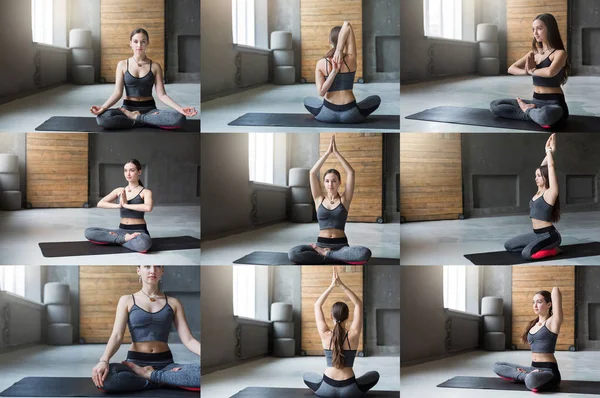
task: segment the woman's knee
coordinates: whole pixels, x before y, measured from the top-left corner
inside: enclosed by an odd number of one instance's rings
[[[96,228],[92,227],[85,229],[84,234],[85,238],[89,240],[93,240],[94,236],[95,231],[96,233]]]
[[[361,247],[361,249],[359,252],[359,260],[364,261],[366,261],[370,259],[372,255],[372,253],[370,249],[365,247]]]
[[[152,245],[152,241],[151,237],[145,234],[143,234],[135,238],[136,239],[138,240],[137,244],[139,253],[140,252],[144,252],[150,249]]]
[[[493,100],[490,104],[490,108],[491,112],[496,113],[496,111],[498,107],[502,102],[502,100],[498,99],[497,100]]]
[[[528,374],[525,378],[525,384],[528,389],[533,390],[538,390],[551,381],[555,376],[550,372],[543,372],[535,371]]]
[[[301,256],[302,250],[302,246],[295,246],[288,251],[288,256],[289,260],[295,263],[299,263],[302,262],[302,254]]]

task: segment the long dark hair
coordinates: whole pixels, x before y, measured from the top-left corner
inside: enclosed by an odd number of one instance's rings
[[[149,43],[150,41],[148,32],[143,28],[137,28],[133,30],[130,35],[130,41],[131,41],[134,35],[140,33],[144,34],[145,35],[148,42]]]
[[[331,29],[329,36],[329,40],[332,45],[333,43],[333,48],[332,48],[325,54],[324,58],[331,58],[333,55],[335,53],[338,41],[338,37],[342,27],[340,26],[336,26]]]
[[[538,317],[529,322],[527,326],[524,330],[521,336],[521,339],[523,343],[528,343],[527,336],[531,328],[538,322],[539,318],[540,317]],[[534,296],[540,294],[538,295],[542,295],[546,303],[552,303],[551,294],[550,292],[545,290],[541,290],[541,291],[536,292]],[[548,318],[553,315],[552,308],[551,306],[549,309],[549,314]]]
[[[346,332],[344,328],[340,324],[348,319],[349,313],[348,306],[343,302],[337,302],[333,304],[331,312],[335,324],[332,333],[331,341],[332,353],[332,365],[338,369],[343,369],[345,365],[343,350],[343,343]]]
[[[553,223],[557,223],[560,219],[561,218],[560,213],[560,198],[558,194],[554,205],[553,208],[551,218],[552,216],[552,221]],[[548,189],[549,187],[549,182],[548,167],[547,165],[543,165],[538,168],[543,177],[545,181],[545,188]]]
[[[547,29],[547,39],[548,43],[551,48],[566,51],[558,26],[556,19],[552,14],[545,13],[537,16],[534,20],[539,20],[543,22]],[[564,85],[568,79],[571,69],[570,61],[568,55],[566,61],[563,71],[563,75],[560,84]],[[532,43],[532,51],[538,52],[543,47],[543,43],[538,43],[534,36]]]
[[[331,173],[335,174],[338,178],[341,184],[341,176],[339,172],[335,169],[331,168],[333,169],[328,169],[323,175],[323,180],[325,179],[326,175]]]
[[[142,170],[142,167],[140,162],[136,159],[129,159],[125,164],[131,163],[135,165],[137,170],[139,171]],[[141,179],[138,178],[138,182],[140,186],[144,187],[143,183],[142,183]]]

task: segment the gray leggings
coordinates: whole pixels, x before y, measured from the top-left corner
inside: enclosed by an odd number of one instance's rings
[[[289,250],[288,255],[289,259],[296,264],[305,265],[315,265],[338,264],[342,263],[351,264],[364,264],[371,258],[371,250],[362,246],[349,246],[346,238],[335,238],[331,239],[319,237],[316,243],[317,246],[331,249],[325,257],[318,253],[309,245],[302,245],[296,246]]]
[[[366,98],[358,103],[354,101],[350,103],[342,105],[336,105],[331,103],[326,100],[314,97],[308,97],[304,99],[304,106],[318,121],[330,123],[358,123],[362,122],[373,112],[379,107],[381,100],[379,96],[375,95]]]
[[[548,362],[532,362],[532,367],[527,367],[505,362],[496,362],[493,367],[493,371],[501,378],[520,383],[524,383],[529,390],[536,391],[545,391],[553,389],[559,386],[561,380],[561,376],[556,363]]]
[[[541,250],[546,250],[559,247],[561,242],[561,236],[557,230],[552,226],[535,230],[533,232],[522,234],[512,238],[505,242],[504,246],[507,251],[514,252],[521,252],[522,257],[527,260],[532,260],[532,254],[533,255]]]
[[[130,111],[139,111],[140,114],[136,120],[129,119],[120,109],[112,108],[107,110],[96,118],[98,125],[105,129],[127,129],[144,126],[153,126],[165,129],[175,129],[184,125],[186,117],[175,110],[161,110],[157,109],[154,100],[136,102],[136,101],[123,100],[123,108]]]
[[[200,364],[180,364],[174,363],[170,351],[166,353],[150,354],[138,353],[129,351],[127,360],[139,366],[152,366],[154,370],[151,375],[151,381],[139,376],[132,372],[130,368],[120,363],[113,363],[109,364],[109,371],[101,389],[105,392],[110,393],[121,393],[161,388],[165,386],[172,387],[178,387],[192,389],[200,389]],[[174,368],[182,368],[173,372]],[[145,357],[142,359],[135,358]]]
[[[318,397],[337,398],[351,398],[364,396],[367,391],[377,384],[380,376],[378,372],[371,371],[358,378],[353,377],[349,379],[339,381],[331,379],[325,375],[320,375],[313,372],[308,372],[303,375],[304,382]]]
[[[537,107],[529,109],[525,112],[521,110],[516,99],[501,99],[493,101],[490,105],[490,110],[496,115],[505,118],[529,121],[532,121],[543,127],[549,127],[567,119],[569,114],[567,105],[562,94],[542,94],[534,93],[534,100],[522,100],[528,104],[535,104]]]
[[[128,249],[138,252],[145,252],[151,248],[152,240],[145,224],[137,225],[128,225],[120,224],[118,229],[112,229],[93,227],[85,229],[85,238],[94,243],[103,244],[118,244]],[[125,234],[130,233],[131,234],[137,232],[141,234],[126,242],[125,239]]]

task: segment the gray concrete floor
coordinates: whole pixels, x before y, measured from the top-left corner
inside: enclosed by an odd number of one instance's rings
[[[92,105],[102,105],[114,91],[114,84],[100,84],[84,86],[65,84],[43,92],[0,105],[0,131],[15,132],[34,132],[36,127],[52,116],[65,116],[94,117],[89,110]],[[199,113],[190,119],[200,119],[200,84],[192,84],[176,83],[165,85],[167,94],[176,102],[183,107],[195,107]],[[157,99],[155,100],[159,109],[169,109]],[[119,101],[113,107],[118,107],[123,101]]]
[[[205,242],[202,243],[202,265],[232,265],[234,261],[254,251],[273,251],[286,252],[293,247],[302,244],[309,244],[315,242],[319,231],[317,223],[301,224],[286,222],[259,229]],[[400,229],[399,224],[350,223],[346,224],[346,232],[350,244],[366,246],[371,249],[373,257],[399,258],[400,254],[399,242],[400,238]]]
[[[91,344],[87,345],[58,346],[38,345],[0,355],[0,391],[4,390],[25,377],[89,377],[92,384],[91,376],[92,370],[103,353],[105,348],[105,344]],[[176,363],[197,363],[200,359],[181,344],[169,344]],[[120,362],[126,359],[129,343],[121,346],[110,362]]]
[[[464,258],[464,254],[498,251],[504,250],[504,242],[509,239],[519,234],[532,231],[531,221],[527,215],[510,216],[478,218],[459,220],[413,222],[401,224],[401,248],[402,254],[401,265],[471,265],[471,262]],[[600,240],[600,212],[579,212],[577,213],[562,213],[560,222],[555,225],[561,236],[563,245],[582,243]],[[535,262],[536,265],[598,265],[600,261],[600,256],[593,256],[560,260],[552,260]]]
[[[139,253],[46,258],[42,254],[38,246],[38,242],[77,241],[85,240],[83,231],[88,227],[117,228],[119,223],[118,213],[103,209],[96,208],[86,209],[35,209],[15,211],[0,211],[0,264],[36,265],[66,265],[71,264],[84,265],[133,264],[200,265],[200,249],[167,251],[144,254]],[[149,231],[153,238],[186,235],[200,238],[200,206],[156,206],[151,213],[146,216]]]
[[[517,351],[491,352],[477,351],[448,358],[408,367],[401,367],[401,389],[403,398],[428,397],[447,398],[514,397],[531,397],[531,393],[516,391],[485,390],[471,389],[439,388],[435,386],[455,376],[497,377],[491,368],[495,362],[508,362],[530,366],[531,360],[531,352],[523,350]],[[562,380],[577,380],[598,381],[600,372],[600,352],[568,352],[560,351],[555,354],[561,374]],[[552,397],[587,398],[595,395],[556,393],[550,393]]]
[[[530,100],[533,94],[531,77],[521,76],[505,76],[483,77],[473,75],[439,80],[425,83],[402,85],[400,102],[401,110],[401,132],[505,132],[506,130],[485,127],[422,121],[405,119],[406,116],[431,108],[439,106],[453,106],[479,108],[488,108],[491,101],[502,98],[514,98],[519,97]],[[571,76],[563,88],[570,114],[594,116],[600,116],[600,80],[594,76]],[[540,134],[537,132],[518,130],[508,130],[508,132],[520,132]]]
[[[307,388],[303,381],[302,377],[305,372],[323,372],[325,362],[324,357],[307,357],[279,358],[267,357],[258,360],[202,376],[202,396],[211,397],[228,397],[247,387],[253,386],[272,387]],[[365,357],[356,359],[354,370],[355,374],[359,376],[374,369],[380,373],[380,380],[373,390],[399,390],[400,386],[399,357]]]
[[[264,113],[293,113],[308,114],[303,104],[304,97],[318,97],[313,83],[282,86],[267,84],[239,93],[204,102],[202,106],[202,132],[310,132],[333,131],[346,131],[359,132],[363,129],[347,129],[342,126],[338,129],[324,128],[310,128],[251,126],[227,126],[228,123],[249,112]],[[382,100],[380,107],[376,110],[374,114],[387,115],[398,115],[400,104],[400,83],[367,83],[367,84],[354,84],[354,93],[358,101],[375,94],[380,96]],[[365,129],[365,131],[391,132],[388,130],[379,130]]]

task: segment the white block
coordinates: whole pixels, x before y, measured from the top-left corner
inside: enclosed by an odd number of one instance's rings
[[[0,173],[0,191],[20,191],[20,181],[18,173]]]
[[[497,42],[498,40],[498,29],[497,25],[493,24],[486,23],[482,23],[477,25],[476,41],[480,41]]]
[[[277,339],[283,338],[287,338],[294,339],[294,322],[273,322],[273,326],[274,336]]]
[[[313,201],[311,190],[309,187],[291,187],[291,204],[311,204]]]
[[[270,49],[275,50],[292,50],[292,33],[288,31],[276,31],[272,32],[271,31]]]
[[[46,307],[47,323],[50,324],[58,323],[71,324],[71,306],[67,304],[47,304]]]
[[[48,344],[53,345],[71,345],[73,341],[73,328],[71,324],[59,323],[47,325]]]
[[[90,65],[72,65],[72,81],[74,84],[85,85],[89,85],[94,84],[94,70],[95,72],[94,66]]]
[[[43,299],[45,304],[70,304],[69,295],[69,285],[57,282],[49,282],[44,285],[44,294]]]
[[[5,153],[0,153],[0,173],[18,173],[18,158],[16,155]]]
[[[494,76],[499,74],[500,68],[500,62],[499,58],[486,57],[488,58],[480,58],[478,62],[478,70],[480,75],[485,76]]]
[[[291,187],[310,187],[310,180],[309,176],[310,170],[305,168],[291,168],[288,173],[289,181],[288,185]]]
[[[274,340],[273,348],[275,357],[294,357],[295,351],[295,340],[291,338],[279,338]]]
[[[292,204],[290,218],[292,222],[297,223],[309,223],[313,221],[313,208],[312,204]]]
[[[71,29],[69,33],[69,48],[92,48],[92,34],[91,30],[85,29]]]
[[[294,66],[294,54],[293,50],[272,50],[273,58],[273,66]]]
[[[275,66],[274,69],[274,76],[273,83],[279,85],[290,85],[295,83],[295,67],[291,66]]]
[[[276,302],[271,304],[271,321],[290,322],[292,321],[292,304]]]
[[[488,315],[503,315],[503,299],[500,297],[496,297],[488,296],[482,298],[481,309],[481,315],[485,316]]]
[[[494,58],[499,58],[499,43],[497,42],[483,42],[483,41],[478,43],[479,47],[479,57],[481,58],[485,58],[489,57]]]
[[[74,48],[71,50],[72,58],[72,65],[88,65],[93,66],[94,62],[94,53],[93,49],[89,48]]]
[[[20,210],[22,201],[22,195],[20,191],[0,191],[0,210]]]
[[[487,351],[504,351],[506,342],[505,337],[505,333],[499,332],[489,332],[484,334],[484,349]]]
[[[483,317],[484,323],[484,332],[505,332],[505,319],[503,315],[487,315]]]

